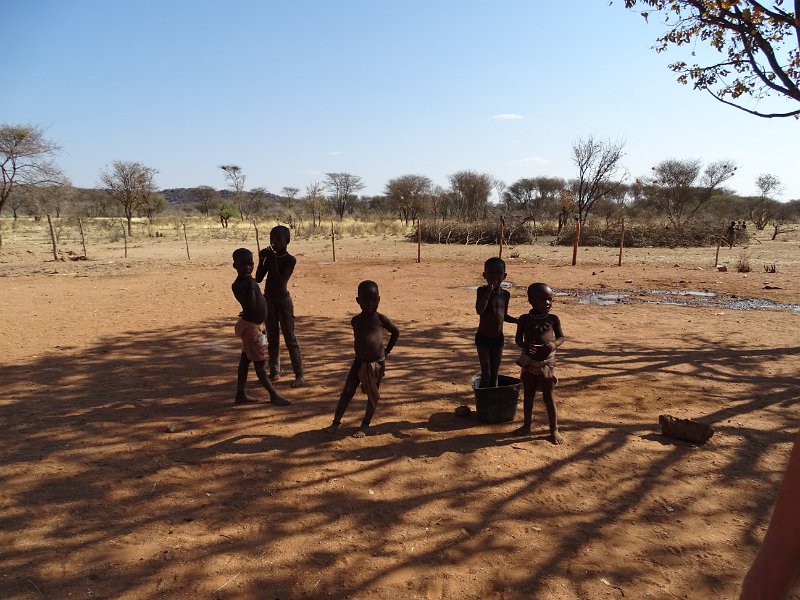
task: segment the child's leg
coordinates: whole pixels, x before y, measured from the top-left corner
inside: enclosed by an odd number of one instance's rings
[[[289,355],[295,377],[295,381],[291,385],[291,387],[300,387],[304,384],[302,358],[299,345],[295,333],[295,320],[292,300],[289,298],[286,302],[281,305],[278,315],[281,329],[286,347]]]
[[[268,376],[267,375],[264,361],[256,361],[254,364],[255,370],[259,380],[268,392],[270,396],[270,402],[276,405],[281,406],[289,405],[290,402],[278,394],[272,385]]]
[[[365,437],[380,398],[379,388],[382,375],[382,367],[375,366],[375,362],[368,364],[362,364],[359,369],[359,377],[367,396],[367,404],[364,418],[359,428],[352,436],[358,438]]]
[[[359,382],[358,372],[359,370],[359,365],[358,361],[354,361],[348,373],[343,390],[336,407],[332,424],[323,430],[330,433],[336,432],[341,422],[341,419],[354,395],[357,389]]]
[[[280,374],[279,353],[279,319],[277,307],[273,301],[267,301],[267,315],[265,323],[267,339],[269,370],[269,378],[273,381],[277,380]]]
[[[559,444],[563,442],[563,438],[559,432],[557,420],[557,411],[554,399],[553,390],[554,388],[552,380],[544,379],[542,383],[542,394],[548,417],[550,429],[550,434],[551,442],[555,444]]]
[[[503,352],[503,347],[502,346],[495,348],[491,348],[489,351],[489,386],[494,387],[498,387],[498,381],[499,369]]]
[[[519,435],[530,434],[532,426],[532,410],[537,384],[537,379],[535,375],[522,371],[521,377],[523,385],[524,396],[523,409],[523,425],[512,433]]]
[[[491,359],[490,357],[492,349],[482,346],[477,346],[477,351],[480,363],[481,370],[481,374],[479,387],[483,388],[491,386]]]
[[[237,390],[235,399],[235,403],[252,403],[257,401],[246,396],[245,388],[250,361],[245,352],[242,351],[237,372]]]

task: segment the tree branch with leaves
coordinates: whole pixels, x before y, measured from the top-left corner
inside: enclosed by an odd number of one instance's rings
[[[4,124],[0,126],[0,174],[2,178],[0,182],[0,213],[17,185],[29,188],[45,186],[61,185],[65,179],[53,160],[54,155],[60,150],[60,146],[45,138],[45,130],[38,125],[26,124],[21,125]]]
[[[678,81],[684,84],[693,83],[694,88],[706,91],[721,102],[756,116],[767,118],[800,116],[800,8],[800,0],[763,2],[754,0],[624,0],[627,8],[643,7],[641,14],[648,22],[651,15],[659,15],[669,31],[657,39],[654,49],[658,52],[665,52],[672,46],[690,46],[695,57],[698,44],[705,44],[720,55],[719,59],[708,64],[690,63],[680,60],[672,63],[669,68],[678,74]],[[760,101],[775,96],[788,102],[787,109],[778,111],[765,110],[759,107]],[[786,8],[793,3],[793,11]]]

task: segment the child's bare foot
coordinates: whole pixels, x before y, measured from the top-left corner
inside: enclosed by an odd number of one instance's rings
[[[296,388],[303,387],[305,384],[304,378],[301,376],[296,376],[295,379],[290,385],[291,388]]]
[[[512,435],[522,436],[523,435],[529,435],[531,432],[531,424],[523,424],[522,426],[512,432]]]
[[[256,403],[259,401],[257,400],[249,397],[245,395],[241,396],[237,395],[235,399],[235,404]]]
[[[553,444],[558,445],[562,443],[563,442],[563,438],[560,433],[558,429],[555,429],[551,431],[550,436],[550,440]]]
[[[277,394],[275,394],[271,397],[270,402],[273,404],[277,406],[285,406],[290,405],[290,402],[281,396]]]
[[[330,426],[323,428],[323,431],[330,434],[335,433],[338,429],[340,424],[337,422],[333,422]]]
[[[278,381],[280,378],[280,372],[272,371],[271,371],[268,376],[269,380],[273,382]]]
[[[360,428],[355,432],[353,433],[351,437],[356,438],[363,438],[367,436],[367,432],[365,428]]]

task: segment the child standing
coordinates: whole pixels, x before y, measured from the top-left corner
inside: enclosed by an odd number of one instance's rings
[[[508,307],[511,293],[501,288],[501,283],[506,277],[506,269],[505,262],[497,256],[485,261],[483,276],[488,284],[479,287],[477,291],[476,306],[476,311],[480,316],[478,329],[475,335],[475,342],[480,363],[481,369],[480,387],[496,387],[498,383],[498,376],[504,343],[503,322],[517,323],[517,319],[508,315]]]
[[[279,352],[279,337],[282,330],[285,343],[295,376],[291,388],[304,386],[302,359],[298,342],[294,332],[295,324],[293,304],[287,285],[296,265],[296,259],[286,251],[290,240],[290,231],[287,227],[278,225],[270,231],[270,245],[259,252],[259,264],[256,274],[256,281],[260,283],[266,275],[264,294],[267,303],[266,324],[270,380],[277,381],[280,375]]]
[[[252,360],[258,378],[270,395],[271,402],[276,405],[289,405],[288,401],[281,397],[275,390],[268,379],[265,368],[265,348],[262,342],[262,328],[266,313],[266,304],[265,299],[252,275],[254,264],[252,251],[244,248],[240,248],[233,252],[233,265],[238,275],[231,287],[234,295],[243,308],[235,327],[235,334],[242,339],[242,351],[238,369],[237,388],[235,403],[239,404],[257,402],[246,395],[245,386],[250,363]]]
[[[547,412],[550,428],[550,441],[555,444],[559,444],[564,440],[559,432],[557,421],[557,412],[553,395],[553,390],[557,382],[555,371],[555,360],[556,348],[562,344],[564,339],[559,318],[550,312],[553,299],[553,293],[550,287],[543,283],[535,283],[528,287],[528,300],[532,307],[531,311],[519,318],[515,339],[516,345],[524,350],[517,363],[521,368],[521,378],[524,390],[524,421],[522,426],[513,433],[520,435],[530,434],[532,424],[532,410],[536,389],[541,391]]]
[[[365,415],[359,428],[352,437],[360,438],[365,436],[380,398],[379,387],[385,372],[385,359],[390,353],[399,338],[399,329],[389,318],[377,311],[380,300],[378,287],[375,282],[367,280],[360,283],[356,300],[361,308],[361,313],[355,316],[351,322],[354,334],[354,342],[355,358],[350,369],[342,392],[336,407],[332,424],[323,430],[331,434],[338,430],[342,417],[355,393],[359,382],[368,399]],[[384,330],[388,331],[390,336],[385,348],[383,344]]]

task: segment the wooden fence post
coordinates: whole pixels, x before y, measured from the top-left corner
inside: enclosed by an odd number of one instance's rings
[[[55,262],[59,260],[55,233],[50,214],[47,214],[47,218],[51,235],[52,247]]]
[[[124,257],[127,258],[128,251],[127,238],[127,233],[124,221],[121,221],[122,228],[124,241]]]
[[[257,225],[255,220],[253,220],[253,223],[255,231],[255,235],[257,246],[257,251],[260,255],[260,248],[259,233]]]
[[[621,232],[619,246],[619,251],[618,266],[622,266],[623,249],[624,243],[625,225],[624,216],[621,219]]]
[[[421,220],[418,216],[417,223],[417,242],[418,248],[417,259],[416,263],[421,263]]]
[[[191,262],[191,256],[190,258],[188,239],[185,222],[181,221],[183,229],[185,239],[187,255],[187,259]]]
[[[334,228],[333,221],[331,221],[331,238],[332,246],[333,262],[336,262],[335,241],[335,233]]]
[[[78,219],[81,237],[82,241],[83,251],[84,258],[87,258],[87,252],[85,240],[85,236],[81,218],[79,217]]]
[[[718,264],[719,264],[718,261],[720,246],[724,237],[725,231],[726,231],[726,227],[724,223],[723,222],[722,230],[718,239],[716,250],[714,265],[715,269]]]
[[[573,247],[572,266],[575,266],[577,261],[577,252],[580,238],[580,234],[581,228],[579,216],[575,216],[575,231],[573,243]]]
[[[501,215],[500,220],[500,227],[499,250],[499,258],[502,258],[503,247],[504,241],[504,219]]]

